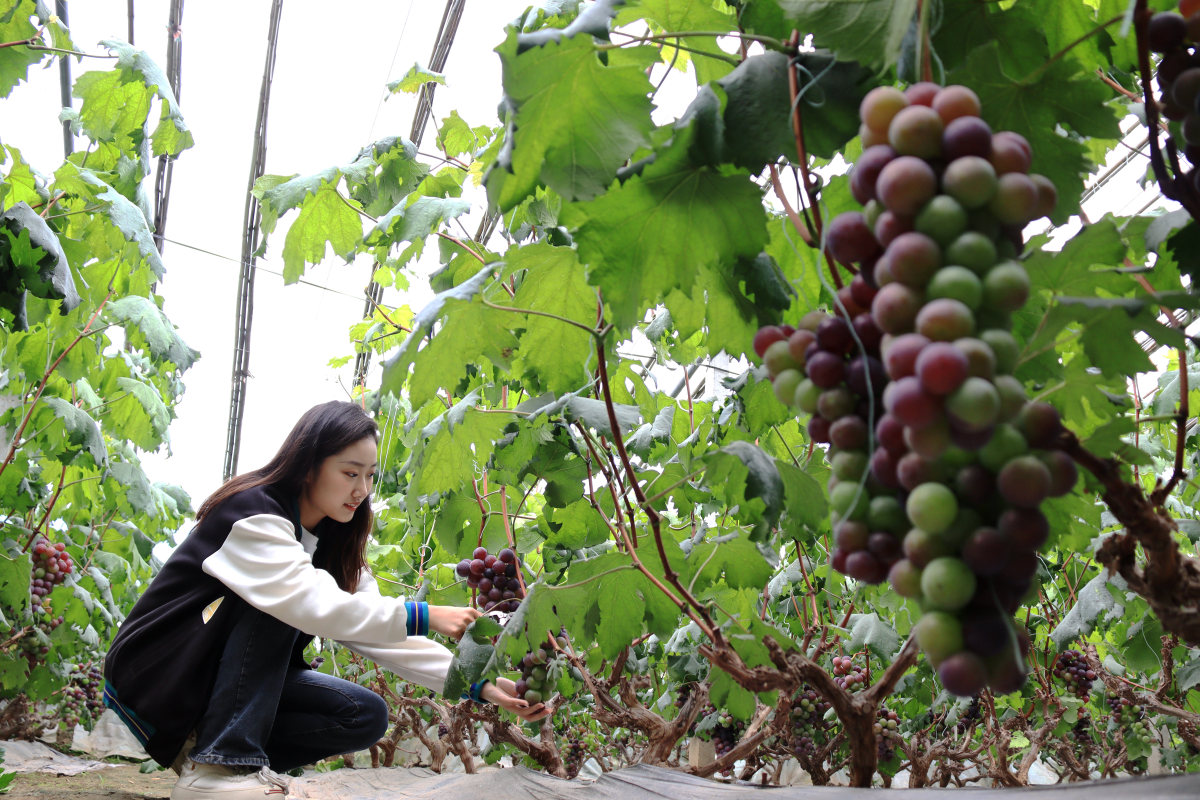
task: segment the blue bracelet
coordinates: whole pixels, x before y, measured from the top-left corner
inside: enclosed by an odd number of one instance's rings
[[[429,631],[429,619],[428,604],[424,602],[407,601],[405,605],[406,613],[406,630],[408,636],[427,636]]]
[[[485,679],[472,684],[469,689],[467,696],[471,701],[482,703],[486,703],[487,701],[483,699],[481,695],[484,687],[489,681]]]

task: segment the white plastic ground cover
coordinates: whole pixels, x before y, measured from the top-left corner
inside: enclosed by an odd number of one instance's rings
[[[0,746],[4,751],[4,760],[0,767],[9,772],[23,773],[32,772],[46,772],[62,775],[74,775],[88,771],[112,767],[120,765],[74,757],[60,752],[40,741],[1,741]]]
[[[307,800],[379,800],[386,797],[407,800],[444,800],[454,798],[514,797],[535,800],[950,800],[1014,800],[1015,795],[1036,800],[1196,800],[1200,797],[1200,774],[1127,779],[1014,789],[856,789],[841,787],[763,787],[746,784],[726,784],[658,767],[634,766],[605,774],[593,782],[566,781],[524,768],[489,770],[471,776],[463,773],[439,775],[423,768],[348,770],[306,775],[291,782],[290,795]]]

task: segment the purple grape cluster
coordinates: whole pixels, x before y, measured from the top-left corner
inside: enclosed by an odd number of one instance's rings
[[[533,706],[541,702],[550,694],[554,684],[559,661],[557,648],[563,650],[567,649],[568,641],[565,629],[561,629],[553,645],[548,639],[542,643],[540,647],[525,655],[518,664],[522,674],[516,682],[515,691],[518,697],[522,697]]]
[[[834,656],[833,661],[833,671],[835,683],[848,692],[855,692],[867,687],[869,683],[868,671],[863,667],[855,666],[851,657],[845,656]]]
[[[1135,706],[1127,698],[1111,695],[1106,700],[1118,726],[1145,744],[1149,744],[1152,740],[1151,730],[1147,722],[1145,713],[1142,709]]]
[[[104,705],[102,700],[103,676],[99,666],[72,664],[69,671],[68,680],[62,691],[63,698],[60,709],[60,718],[68,730],[73,729],[76,724],[82,724],[89,729],[104,711]]]
[[[1079,650],[1069,649],[1060,654],[1056,660],[1053,669],[1053,674],[1065,683],[1072,693],[1081,699],[1086,701],[1090,694],[1093,683],[1097,677],[1094,671],[1089,667],[1083,654]]]
[[[835,542],[830,565],[853,578],[875,584],[888,579],[895,592],[919,602],[925,611],[915,628],[919,643],[950,693],[970,697],[987,687],[1007,694],[1024,684],[1023,639],[1010,618],[1030,588],[1038,566],[1037,551],[1050,533],[1040,502],[1072,490],[1078,476],[1073,461],[1054,446],[1062,424],[1053,406],[1028,402],[1022,382],[1013,376],[1020,350],[1011,332],[1011,316],[1025,304],[1032,286],[1020,258],[1023,225],[1054,210],[1056,191],[1048,178],[1030,172],[1032,149],[1019,133],[992,130],[982,118],[980,100],[970,88],[921,83],[904,90],[881,86],[866,94],[860,109],[864,153],[851,170],[850,188],[864,210],[842,213],[829,223],[824,244],[832,260],[859,268],[846,296],[870,311],[852,310],[840,292],[836,315],[808,314],[789,336],[782,328],[760,330],[755,340],[781,399],[815,416],[808,426],[814,442],[829,442],[832,473],[829,486]]]
[[[525,593],[519,574],[521,560],[511,548],[504,548],[493,556],[483,546],[476,548],[471,559],[463,559],[456,566],[457,575],[466,579],[468,586],[475,591],[474,602],[484,612],[491,611],[512,612],[516,610]]]
[[[877,719],[874,725],[874,731],[876,735],[877,749],[877,756],[880,761],[890,761],[895,755],[896,750],[894,740],[885,735],[885,731],[894,733],[898,730],[899,718],[895,712],[881,706],[877,714]]]
[[[74,570],[74,564],[63,543],[52,543],[39,533],[32,545],[33,563],[31,589],[33,613],[37,615],[49,613],[49,605],[48,596],[54,587],[62,583]]]
[[[716,757],[721,758],[734,749],[740,739],[745,726],[723,710],[719,715],[717,723],[711,734]]]
[[[824,718],[831,705],[809,685],[805,683],[794,700],[790,714],[792,726],[791,731],[791,752],[799,759],[813,759],[817,753],[817,738],[823,738],[829,727],[829,722]]]
[[[1200,4],[1193,0],[1184,0],[1179,4],[1180,12],[1158,12],[1150,18],[1146,31],[1148,49],[1161,55],[1157,71],[1157,80],[1160,91],[1158,102],[1162,115],[1168,120],[1179,123],[1177,145],[1192,165],[1191,172],[1180,177],[1192,181],[1194,191],[1200,192]]]

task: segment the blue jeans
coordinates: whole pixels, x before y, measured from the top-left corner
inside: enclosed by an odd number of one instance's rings
[[[243,602],[238,602],[238,617],[223,651],[209,707],[196,729],[196,743],[190,755],[195,762],[233,766],[267,766],[281,773],[329,756],[367,749],[385,734],[389,718],[385,701],[368,688],[312,670],[299,668],[289,662],[299,631]]]

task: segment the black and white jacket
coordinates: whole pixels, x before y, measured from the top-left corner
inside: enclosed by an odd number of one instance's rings
[[[307,668],[301,653],[314,636],[333,639],[409,681],[441,693],[453,656],[447,648],[419,634],[427,630],[427,606],[381,595],[373,575],[363,574],[354,593],[341,590],[330,573],[320,567],[323,558],[317,537],[300,527],[294,499],[278,487],[262,486],[239,493],[212,510],[177,547],[123,623],[105,657],[105,703],[114,709],[159,764],[171,764],[207,707],[220,656],[240,603],[250,604],[302,632],[290,657],[297,667]]]

